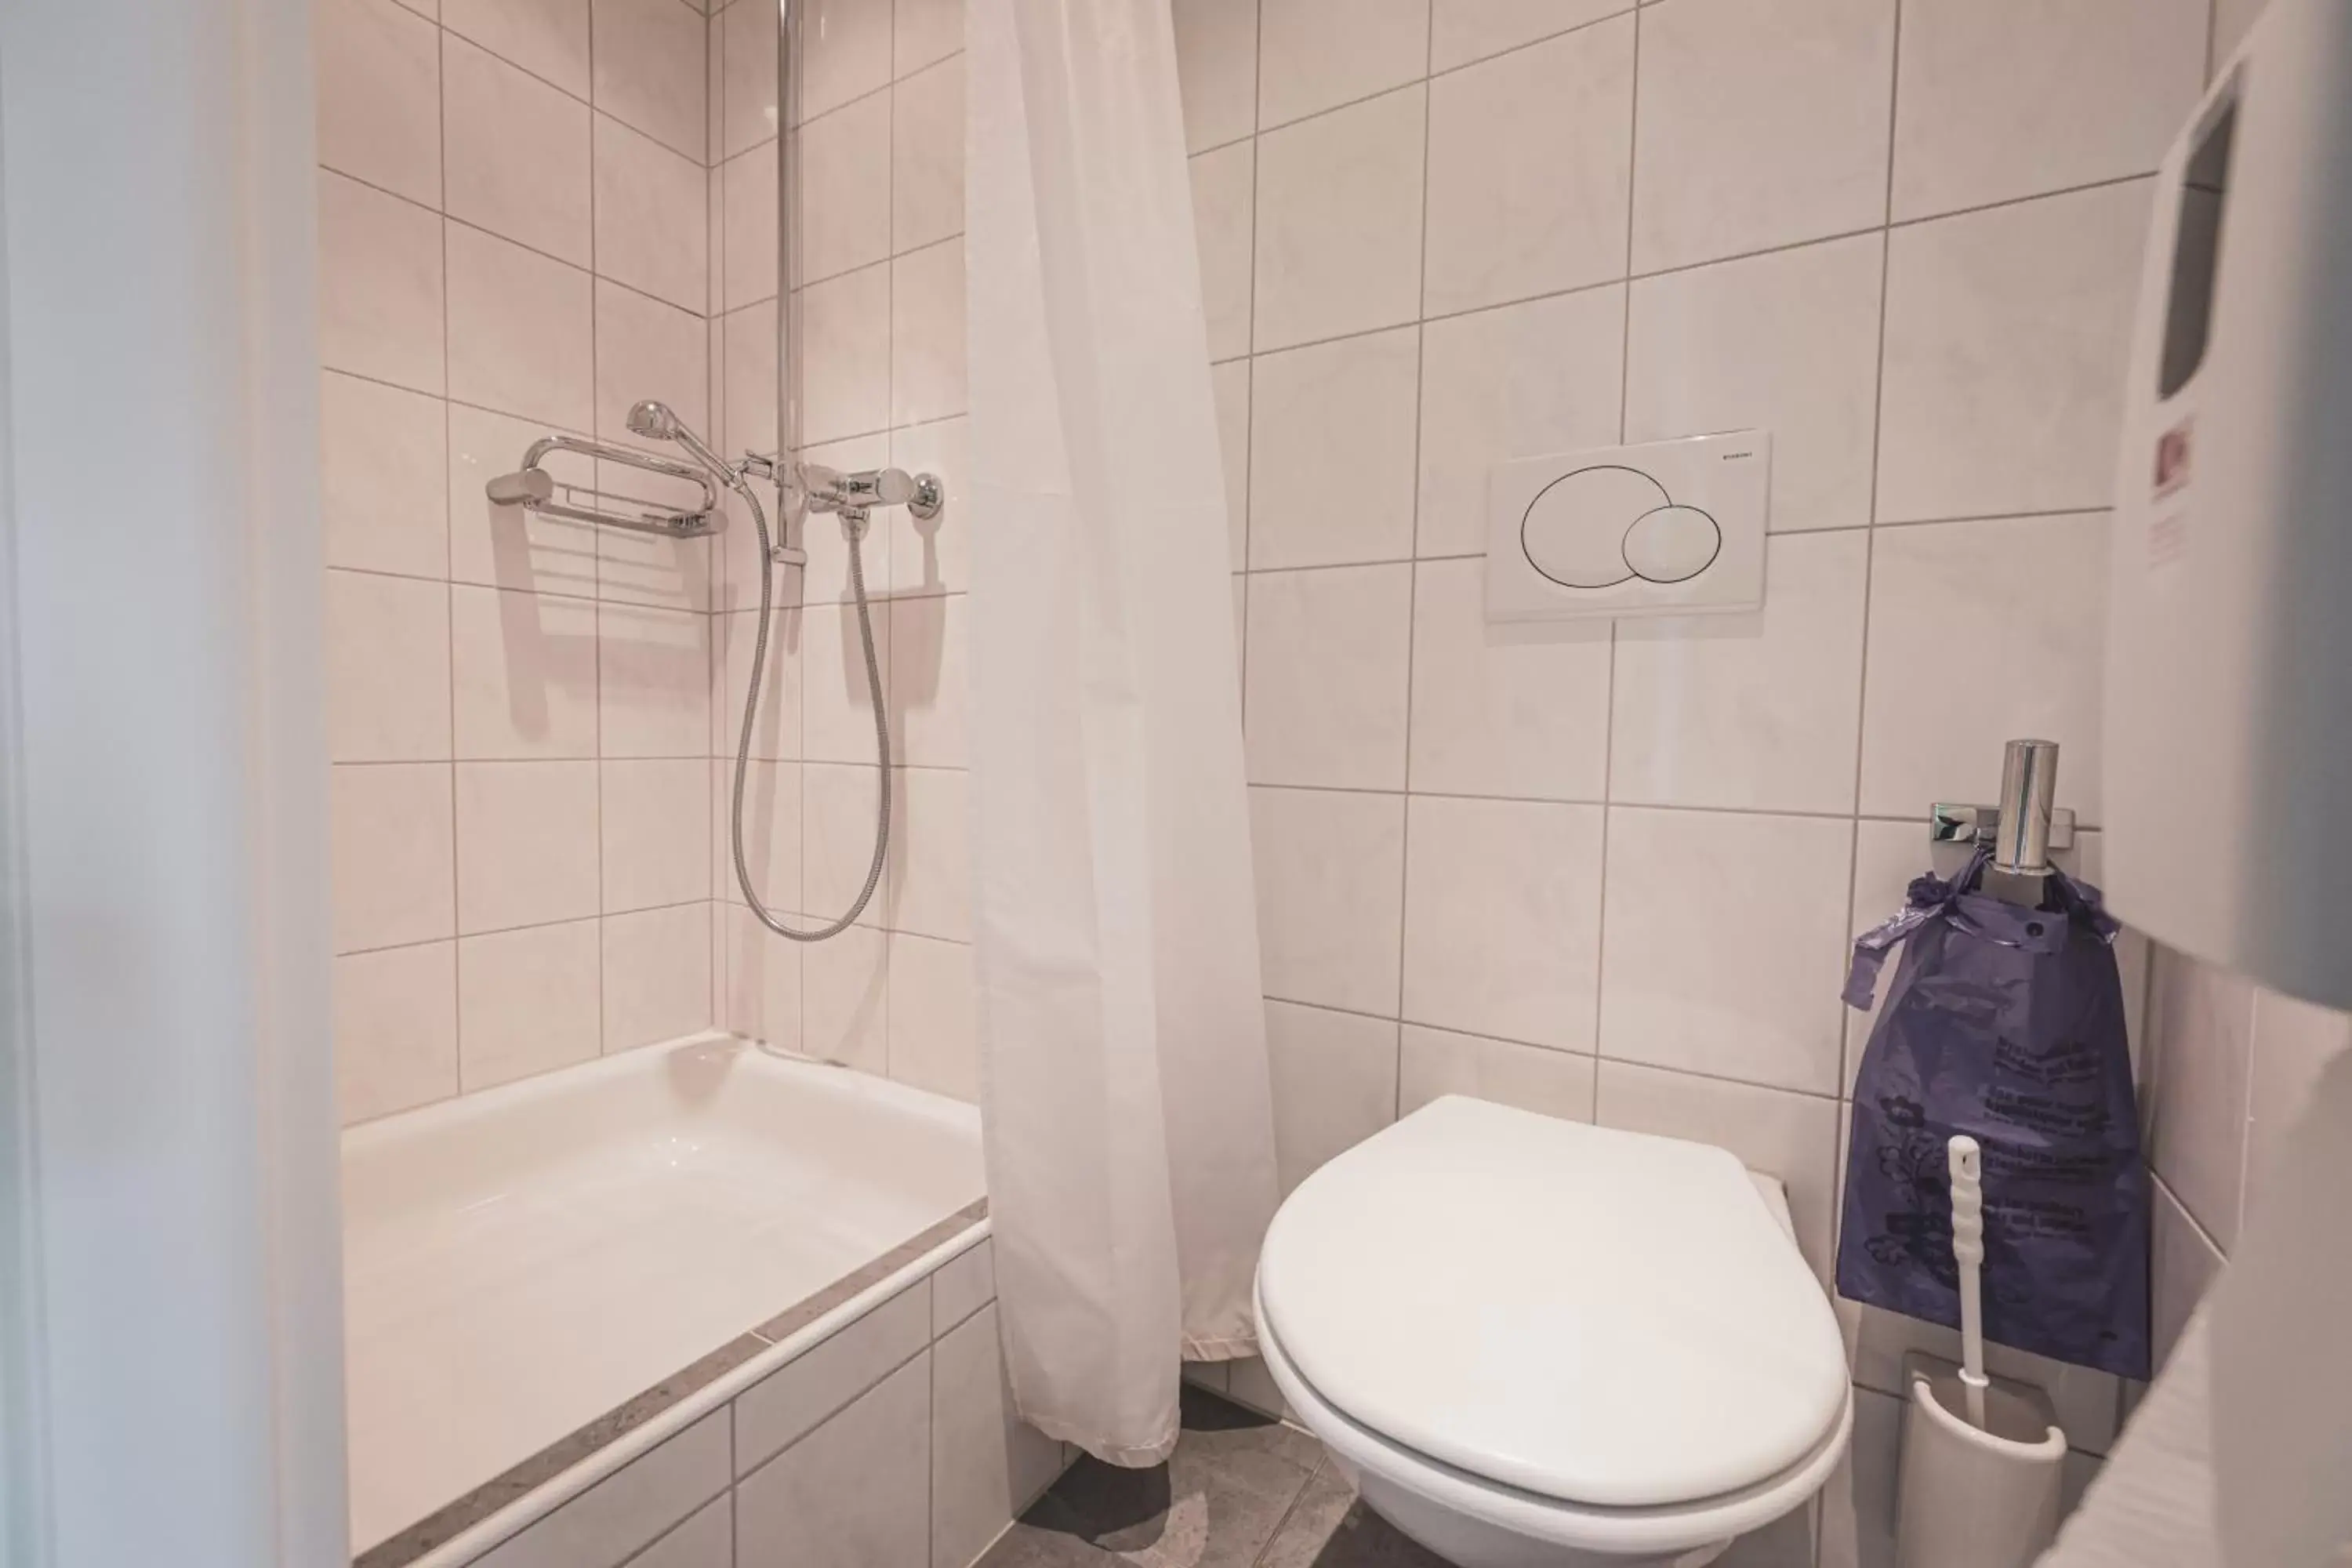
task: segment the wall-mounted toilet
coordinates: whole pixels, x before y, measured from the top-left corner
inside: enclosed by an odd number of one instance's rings
[[[1848,1445],[1853,1406],[1841,1336],[1829,1300],[1796,1246],[1782,1191],[1714,1146],[1572,1123],[1463,1097],[1437,1100],[1322,1166],[1286,1200],[1268,1230],[1256,1280],[1262,1353],[1288,1403],[1381,1515],[1461,1568],[1552,1568],[1654,1563],[1698,1568],[1738,1537],[1805,1504],[1828,1479]]]

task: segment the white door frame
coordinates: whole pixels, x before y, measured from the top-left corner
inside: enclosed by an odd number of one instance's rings
[[[327,787],[320,672],[313,123],[309,0],[0,0],[0,195],[5,230],[5,564],[0,722],[0,1557],[16,1568],[82,1568],[166,1562],[195,1568],[311,1568],[346,1562],[336,1124],[330,1052]]]

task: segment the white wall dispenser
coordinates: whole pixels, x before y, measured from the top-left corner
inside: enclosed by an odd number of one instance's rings
[[[2114,536],[2105,697],[2106,882],[2114,912],[2159,940],[2312,1001],[2352,1007],[2352,923],[2340,914],[2352,862],[2343,808],[2352,797],[2352,6],[2319,0],[2276,0],[2260,18],[2171,149],[2158,174],[2125,406]]]
[[[1486,608],[1488,621],[1532,622],[1754,610],[1762,607],[1770,437],[1764,430],[1742,431],[1515,460],[1490,470]]]

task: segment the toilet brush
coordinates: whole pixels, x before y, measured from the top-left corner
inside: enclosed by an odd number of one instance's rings
[[[2066,1442],[2042,1390],[1985,1373],[1981,1313],[1981,1271],[1984,1262],[1981,1152],[1976,1141],[1962,1134],[1950,1140],[1948,1152],[1961,1315],[1962,1362],[1959,1365],[1914,1351],[1904,1357],[1904,1381],[1909,1395],[1900,1464],[1896,1560],[1898,1568],[2027,1568],[2055,1538]]]
[[[1952,1195],[1952,1223],[1961,1316],[1962,1360],[1959,1373],[1969,1423],[1980,1430],[1986,1426],[1986,1393],[1989,1384],[1983,1369],[1980,1269],[1984,1258],[1980,1148],[1974,1139],[1961,1133],[1951,1138],[1947,1152]]]

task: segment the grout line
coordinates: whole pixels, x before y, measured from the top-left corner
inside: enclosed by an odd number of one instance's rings
[[[1400,880],[1397,1006],[1402,1016],[1410,952],[1411,908],[1411,804],[1409,796],[1400,821]],[[1409,568],[1405,607],[1406,632],[1403,714],[1404,776],[1409,787],[1411,781],[1412,716],[1419,581],[1418,565]],[[1420,309],[1426,310],[1428,281],[1430,155],[1433,127],[1433,94],[1423,91],[1423,142],[1422,150],[1420,223],[1422,233],[1419,289]],[[1422,326],[1412,328],[1415,348],[1412,471],[1418,477],[1423,455],[1422,384],[1424,360]],[[1391,1074],[1391,1119],[1402,1115],[1403,1043],[1402,1027],[1396,1032]],[[1421,485],[1412,485],[1411,539],[1417,552],[1421,521]],[[1435,7],[1431,6],[1425,19],[1423,69],[1425,74],[1433,45]]]
[[[1614,812],[1613,760],[1616,658],[1622,626],[1613,617],[1610,626],[1602,724],[1601,806],[1596,871],[1591,1035],[1596,1060],[1602,1051],[1608,919],[1608,875]],[[1634,301],[1632,282],[1635,204],[1637,196],[1639,102],[1642,15],[1637,5],[1633,14],[1630,77],[1624,281],[1620,300],[1621,335],[1619,444],[1626,442],[1630,422],[1631,340]],[[1596,1064],[1591,1115],[1598,1122],[1601,1076]]]
[[[1873,594],[1886,389],[1885,361],[1892,245],[1891,229],[1881,243],[1880,298],[1875,355],[1869,511],[1872,525],[1865,532],[1856,698],[1856,717],[1852,800],[1860,808],[1868,742],[1867,718],[1871,597]],[[1887,167],[1884,189],[1883,215],[1891,219],[1896,154],[1895,130],[1898,115],[1903,0],[1895,0],[1887,112]],[[1849,834],[1845,931],[1856,930],[1860,847],[1859,817]],[[1840,1086],[1852,1082],[1858,1065],[1852,1060],[1853,1032],[1841,1009],[1837,1027]]]
[[[450,872],[453,1071],[455,1097],[467,1093],[467,1033],[464,1016],[464,962],[455,940],[463,881],[457,768],[454,761],[457,705],[455,590],[445,585],[445,631],[453,760],[448,763],[448,794],[451,832]],[[450,378],[451,342],[449,300],[448,219],[436,209],[441,224],[436,237],[441,261],[442,413],[445,459],[455,444],[450,429],[454,405],[446,397]],[[446,88],[447,28],[442,26],[436,5],[436,82],[439,201],[446,207],[447,197],[448,148]],[[447,575],[454,574],[455,519],[445,518],[444,544]]]

